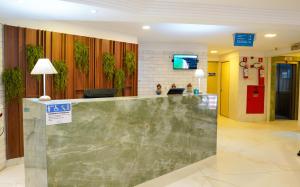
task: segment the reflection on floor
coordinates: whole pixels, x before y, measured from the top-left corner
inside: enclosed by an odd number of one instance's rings
[[[190,166],[140,185],[138,187],[157,187],[161,186],[168,187],[265,187],[269,186],[276,187],[300,187],[300,157],[296,157],[300,147],[300,127],[296,121],[278,121],[270,123],[243,123],[234,121],[220,116],[218,130],[218,155],[214,156],[197,163]],[[23,164],[18,166],[10,167],[0,173],[0,187],[19,187],[24,186],[24,173]]]

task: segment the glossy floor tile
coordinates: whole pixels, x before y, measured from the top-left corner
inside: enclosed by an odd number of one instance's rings
[[[216,156],[213,156],[185,168],[176,171],[140,185],[137,187],[232,187],[300,187],[300,158],[296,155],[300,148],[300,127],[297,121],[278,121],[270,123],[247,123],[237,122],[220,116],[218,128],[218,152]],[[0,172],[0,187],[19,187],[24,186],[24,172],[23,165],[17,165],[6,169]]]

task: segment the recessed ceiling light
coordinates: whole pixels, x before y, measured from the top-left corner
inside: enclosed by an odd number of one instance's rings
[[[277,34],[273,33],[267,33],[269,34],[265,34],[264,37],[268,38],[272,38],[277,36]]]
[[[17,0],[18,3],[23,3],[25,1],[23,0]]]
[[[97,11],[94,9],[92,9],[91,12],[93,14],[95,14]]]
[[[149,30],[151,27],[149,25],[145,25],[141,28],[144,30]]]
[[[215,54],[219,52],[216,50],[211,50],[210,52],[211,54]]]

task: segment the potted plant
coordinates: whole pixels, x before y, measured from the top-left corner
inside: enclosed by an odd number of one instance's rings
[[[122,69],[118,69],[115,73],[114,84],[116,90],[117,96],[121,96],[122,95],[122,91],[125,85],[125,73]]]
[[[107,80],[112,80],[115,72],[115,59],[113,55],[107,52],[106,51],[103,55],[103,69],[105,76]]]
[[[2,76],[2,80],[4,85],[5,91],[5,100],[6,102],[10,102],[15,99],[19,99],[22,97],[24,90],[23,79],[23,75],[20,69],[21,68],[15,68],[11,69],[5,69],[3,72]]]
[[[38,60],[38,59],[43,58],[44,54],[43,47],[41,46],[35,46],[31,44],[30,44],[26,46],[26,57],[29,74],[31,72],[35,65]],[[40,75],[38,75],[37,77],[39,80],[40,76]]]
[[[124,64],[127,71],[128,75],[132,75],[135,71],[136,67],[135,65],[136,61],[135,63],[136,60],[135,53],[131,51],[127,51],[125,57],[125,62]]]
[[[74,55],[76,66],[79,70],[81,72],[83,72],[87,74],[89,69],[89,51],[87,46],[79,41],[75,41],[74,46]]]
[[[66,88],[67,84],[67,80],[68,70],[67,66],[65,62],[61,60],[55,60],[57,61],[53,61],[53,65],[57,71],[59,73],[55,74],[54,75],[54,87],[57,92],[64,92]]]

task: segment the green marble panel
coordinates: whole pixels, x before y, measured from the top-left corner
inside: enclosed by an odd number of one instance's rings
[[[47,180],[48,186],[55,187],[73,186],[84,187],[131,187],[201,160],[215,154],[216,150],[217,111],[215,107],[208,105],[216,96],[210,96],[210,100],[207,96],[176,96],[172,97],[160,97],[117,100],[110,99],[98,101],[73,103],[73,123],[47,126],[46,127],[47,150],[45,155],[47,162]]]

